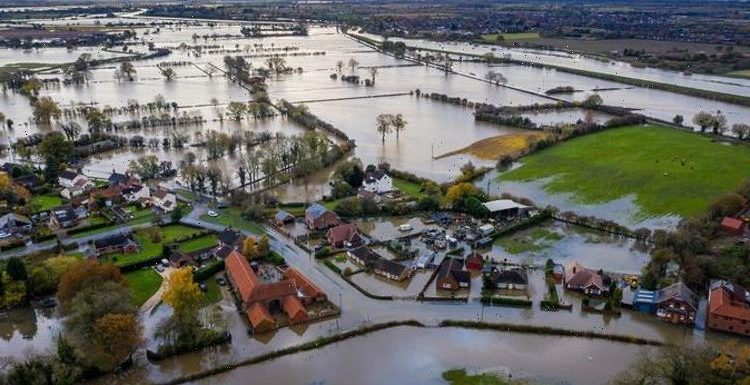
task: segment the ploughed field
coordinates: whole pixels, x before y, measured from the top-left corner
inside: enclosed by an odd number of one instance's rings
[[[642,215],[654,216],[665,215],[676,215],[687,217],[702,213],[721,194],[734,191],[744,178],[750,178],[750,147],[716,142],[710,138],[655,125],[645,125],[614,129],[577,138],[554,146],[524,158],[522,166],[500,176],[500,180],[528,182],[545,179],[543,189],[549,193],[571,193],[584,204],[600,204],[633,195]]]

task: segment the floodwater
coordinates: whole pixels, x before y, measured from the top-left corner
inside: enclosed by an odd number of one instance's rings
[[[470,372],[490,372],[537,381],[543,384],[600,384],[611,379],[649,349],[639,346],[596,340],[528,335],[454,328],[432,328],[398,327],[330,345],[318,350],[300,353],[256,365],[238,368],[229,372],[198,381],[191,384],[221,384],[233,385],[246,384],[250,378],[254,383],[273,384],[310,384],[343,385],[347,384],[378,385],[388,383],[415,385],[444,384],[441,376],[444,371],[456,368],[465,368]]]
[[[4,311],[0,311],[0,370],[4,360],[22,360],[30,356],[48,352],[54,348],[54,342],[60,331],[62,326],[55,309],[36,309],[28,307]]]

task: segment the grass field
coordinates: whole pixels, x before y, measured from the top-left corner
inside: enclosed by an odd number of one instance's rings
[[[500,180],[531,181],[555,176],[543,187],[546,191],[554,193],[573,193],[581,203],[602,203],[635,194],[635,203],[641,207],[641,215],[657,215],[674,214],[687,217],[702,213],[718,195],[736,190],[743,178],[750,178],[750,147],[746,145],[729,145],[714,142],[708,137],[654,125],[646,125],[614,129],[577,138],[554,146],[524,158],[521,167],[500,176]]]
[[[217,236],[212,234],[200,237],[184,242],[179,245],[178,249],[183,252],[188,253],[207,248],[214,246],[218,244]]]
[[[64,201],[62,197],[54,195],[33,195],[31,199],[31,204],[34,211],[46,211],[51,209],[62,205]]]
[[[211,217],[207,215],[203,215],[200,219],[203,221],[233,228],[252,232],[258,234],[264,234],[265,232],[259,224],[255,222],[245,220],[241,215],[241,209],[232,207],[234,208],[222,209],[218,209],[214,210],[220,215],[217,217]]]
[[[205,281],[207,288],[206,292],[204,292],[204,301],[207,305],[217,303],[222,299],[222,296],[220,287],[214,278],[211,278]]]
[[[408,181],[398,178],[393,178],[393,187],[399,190],[405,194],[417,199],[425,197],[424,191],[421,191],[421,187],[419,184]]]
[[[464,148],[449,152],[436,157],[438,159],[463,153],[472,155],[482,159],[496,160],[504,156],[513,156],[528,149],[531,144],[541,139],[545,138],[548,134],[541,132],[523,132],[513,134],[501,135],[480,140]]]
[[[503,41],[538,39],[540,38],[540,34],[537,32],[524,32],[520,33],[512,33],[492,34],[488,34],[482,35],[482,40],[489,42],[498,42],[498,35],[502,36]]]
[[[727,74],[734,77],[749,78],[750,78],[750,70],[743,70],[739,71],[734,71]]]
[[[124,276],[131,290],[133,303],[138,306],[142,305],[147,300],[158,290],[161,285],[162,279],[160,275],[151,268],[146,268],[125,274]]]
[[[162,246],[177,239],[184,238],[201,230],[181,225],[170,225],[162,227],[153,227],[136,231],[134,235],[141,248],[139,252],[130,254],[117,253],[106,256],[104,260],[110,261],[119,266],[127,265],[143,261],[158,256],[162,253]],[[160,241],[154,243],[150,234],[153,229],[158,229],[160,236]]]

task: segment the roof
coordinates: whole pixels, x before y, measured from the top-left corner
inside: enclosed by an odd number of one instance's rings
[[[565,267],[565,280],[566,284],[574,288],[586,288],[591,286],[595,286],[601,290],[605,290],[609,289],[605,286],[602,274],[598,272],[586,268],[577,262],[570,262]]]
[[[262,329],[262,325],[271,323],[267,326],[270,326],[275,324],[274,320],[266,308],[266,307],[259,303],[256,303],[248,308],[247,313],[248,319],[254,328],[258,329]]]
[[[311,205],[305,210],[305,216],[309,215],[314,219],[316,219],[320,217],[328,211],[325,207],[317,203],[315,203]]]
[[[238,231],[228,228],[218,234],[218,238],[219,242],[225,245],[233,246],[242,238],[242,234]]]
[[[258,285],[258,280],[249,263],[245,257],[234,249],[225,260],[225,265],[227,273],[231,279],[243,302],[249,302],[252,296],[254,288]]]
[[[668,300],[673,299],[685,302],[695,310],[698,310],[698,298],[687,286],[682,283],[676,283],[657,291],[655,301],[658,304]]]
[[[31,221],[27,217],[14,213],[9,213],[0,217],[0,228],[4,228],[13,222],[12,225],[17,226],[19,221],[25,225],[31,224]]]
[[[634,293],[633,303],[651,303],[651,304],[655,303],[656,297],[656,291],[645,290],[639,289]]]
[[[744,226],[744,222],[739,219],[730,217],[726,217],[722,220],[721,225],[722,227],[731,229],[740,231]]]
[[[66,170],[59,172],[59,178],[71,180],[75,179],[79,174],[75,172],[67,170]]]
[[[299,320],[307,318],[307,313],[304,307],[297,297],[293,295],[289,295],[283,298],[283,308],[291,320]]]
[[[385,176],[388,175],[382,170],[379,169],[372,172],[367,173],[365,177],[364,183],[372,183],[381,179]]]
[[[192,258],[190,254],[185,253],[178,250],[176,250],[172,252],[168,258],[169,261],[173,264],[179,265],[183,262],[188,262],[186,263],[192,262]]]
[[[283,221],[293,220],[295,217],[291,214],[283,210],[281,210],[276,213],[275,218],[278,221],[285,222]]]
[[[339,243],[353,240],[358,234],[358,229],[355,223],[347,223],[335,226],[329,229],[326,236],[329,241],[330,242],[335,244]]]
[[[253,288],[252,293],[249,299],[249,302],[264,301],[281,298],[291,295],[297,296],[297,290],[293,281],[289,280],[284,280],[282,281],[257,285]]]
[[[156,189],[158,190],[154,191],[153,196],[154,196],[159,199],[163,199],[171,195],[171,193],[165,190],[161,189]]]
[[[448,276],[452,277],[457,281],[466,283],[470,282],[470,273],[463,269],[463,259],[448,257],[450,258],[446,258],[441,262],[437,278],[444,278]]]
[[[365,246],[361,246],[357,248],[349,251],[352,255],[365,262],[366,263],[374,263],[382,257],[373,251],[369,248]]]
[[[120,247],[124,246],[133,241],[130,234],[119,234],[100,239],[94,241],[94,246],[98,249],[110,247]]]
[[[530,207],[515,202],[511,200],[507,199],[502,199],[498,200],[489,201],[482,204],[491,212],[496,212],[508,210],[513,209],[524,209]]]
[[[113,173],[108,177],[108,181],[112,184],[119,184],[124,182],[128,180],[129,179],[128,175],[119,173],[113,171]]]
[[[407,269],[407,267],[401,264],[384,258],[380,258],[374,265],[375,270],[379,270],[387,273],[394,276],[401,276]]]
[[[233,249],[227,246],[221,246],[217,247],[214,252],[215,256],[221,259],[226,259],[233,250]]]
[[[710,315],[716,315],[743,320],[750,321],[750,294],[743,288],[735,284],[730,283],[726,281],[720,280],[712,283],[709,295],[709,308],[708,310]]]
[[[524,270],[515,268],[513,269],[508,269],[500,271],[495,271],[492,278],[496,283],[500,283],[520,285],[524,285],[528,284],[528,279],[527,274]]]
[[[326,294],[305,276],[301,274],[298,270],[290,267],[285,272],[285,276],[289,279],[294,281],[296,285],[302,292],[305,296],[310,297],[317,297]]]
[[[472,252],[466,256],[466,261],[467,265],[471,263],[483,263],[484,259],[483,255],[476,251]]]

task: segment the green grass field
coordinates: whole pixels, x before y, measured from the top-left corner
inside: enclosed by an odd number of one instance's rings
[[[536,39],[540,38],[540,34],[537,32],[523,32],[519,33],[512,33],[492,34],[488,34],[482,35],[482,40],[489,42],[498,42],[498,35],[502,36],[503,40],[500,41],[519,40],[525,40]]]
[[[125,274],[123,275],[129,285],[132,295],[133,304],[140,306],[147,300],[154,295],[161,285],[162,279],[160,275],[151,268],[146,268]]]
[[[218,209],[214,210],[220,215],[217,217],[211,217],[207,215],[203,215],[200,219],[203,221],[233,228],[252,232],[256,234],[264,234],[265,232],[262,227],[257,222],[248,221],[241,217],[241,209],[232,207],[234,208],[222,209]]]
[[[405,194],[410,196],[416,199],[420,199],[426,196],[421,190],[421,186],[419,184],[411,182],[401,179],[397,178],[393,178],[393,187],[394,187],[401,191]]]
[[[33,195],[31,199],[31,203],[33,211],[46,211],[51,209],[62,205],[64,201],[62,197],[54,195]]]
[[[200,237],[184,242],[180,243],[178,249],[183,252],[188,253],[207,248],[215,246],[218,244],[217,236],[212,234]]]
[[[204,292],[204,301],[206,305],[218,303],[222,299],[222,295],[220,287],[213,277],[205,281],[207,288],[206,292]]]
[[[734,191],[744,178],[750,178],[750,146],[717,143],[708,137],[654,125],[647,125],[614,129],[573,139],[523,158],[521,167],[500,176],[500,180],[531,181],[554,176],[543,188],[550,193],[573,193],[581,203],[595,204],[606,202],[634,194],[636,204],[641,207],[641,216],[673,214],[688,217],[703,213],[714,199],[724,193]]]
[[[118,266],[128,265],[159,256],[162,252],[163,245],[199,232],[200,230],[195,228],[179,225],[170,225],[159,228],[153,227],[136,231],[134,235],[141,248],[139,252],[130,254],[116,253],[108,255],[101,259],[112,262]],[[161,240],[154,243],[150,234],[151,229],[159,229]]]

